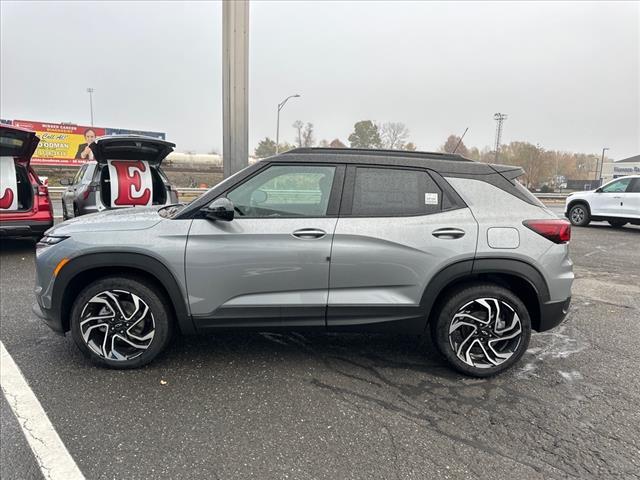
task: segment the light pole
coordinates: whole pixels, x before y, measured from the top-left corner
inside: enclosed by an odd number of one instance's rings
[[[294,94],[296,95],[291,95],[287,97],[281,102],[278,104],[277,111],[277,121],[276,142],[276,154],[280,153],[279,152],[279,132],[280,112],[283,107],[284,107],[288,100],[292,98],[297,98],[301,96],[298,94]]]
[[[89,93],[90,103],[91,126],[93,127],[94,125],[94,115],[93,110],[92,95],[94,92],[94,88],[89,87],[89,88],[86,89],[87,93]]]
[[[605,151],[610,149],[608,148],[610,147],[604,147],[602,150],[599,173],[598,172],[597,163],[596,166],[596,178],[600,183],[602,179],[602,172],[604,159]]]

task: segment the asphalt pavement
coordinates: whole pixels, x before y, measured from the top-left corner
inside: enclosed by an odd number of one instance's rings
[[[294,334],[232,334],[176,339],[166,353],[146,368],[133,371],[115,371],[94,367],[81,356],[70,338],[55,335],[31,313],[34,279],[33,243],[2,240],[0,250],[0,338],[16,362],[84,476],[91,479],[142,478],[296,479],[435,478],[467,479],[640,478],[640,375],[637,358],[640,340],[640,227],[614,229],[602,223],[586,228],[574,228],[571,248],[577,277],[571,311],[565,323],[553,331],[533,335],[530,347],[521,362],[508,372],[488,380],[470,379],[451,372],[430,348],[428,340],[401,336]],[[0,399],[0,475],[4,480],[42,478],[36,462],[4,397]]]

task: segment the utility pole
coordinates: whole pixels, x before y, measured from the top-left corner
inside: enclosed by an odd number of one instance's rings
[[[499,154],[499,150],[501,143],[502,131],[503,127],[503,123],[507,118],[507,114],[499,113],[494,113],[494,119],[497,123],[496,129],[495,144],[495,162],[498,163]]]
[[[598,166],[596,161],[596,178],[599,182],[600,183],[602,179],[602,174],[604,159],[605,151],[610,149],[608,148],[610,147],[604,147],[602,150],[602,154],[600,164],[600,168],[598,171]]]
[[[87,93],[89,93],[90,105],[90,113],[91,125],[93,128],[94,124],[94,115],[93,108],[92,95],[95,91],[94,88],[90,87],[86,89]]]
[[[249,0],[223,0],[222,52],[223,96],[223,172],[225,178],[239,171],[248,165],[248,59],[249,37]]]
[[[275,153],[278,154],[279,152],[279,130],[280,116],[280,112],[290,98],[297,98],[301,96],[299,94],[295,94],[287,97],[281,102],[278,104],[277,111],[277,118],[276,141],[276,149]]]

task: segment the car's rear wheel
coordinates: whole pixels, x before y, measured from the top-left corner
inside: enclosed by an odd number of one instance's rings
[[[68,213],[67,210],[66,204],[63,199],[62,202],[62,211],[63,221],[65,221],[69,219]]]
[[[569,219],[572,225],[577,226],[587,226],[590,222],[590,215],[587,207],[584,203],[580,203],[571,207],[569,214]]]
[[[456,291],[443,303],[432,327],[432,336],[439,351],[453,368],[464,374],[477,377],[488,377],[499,373],[509,368],[521,358],[528,346],[531,333],[531,323],[529,314],[525,305],[513,292],[494,284],[484,283],[466,287]]]
[[[627,224],[628,223],[624,221],[620,221],[610,220],[607,222],[614,228],[620,228]]]
[[[99,365],[120,369],[135,368],[149,363],[168,345],[172,331],[171,310],[164,296],[158,293],[156,288],[139,278],[123,276],[111,276],[97,280],[85,288],[76,299],[73,305],[71,315],[71,331],[73,339],[83,354]]]

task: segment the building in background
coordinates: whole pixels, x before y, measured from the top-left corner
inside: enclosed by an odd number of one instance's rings
[[[604,163],[602,170],[602,182],[605,183],[615,178],[629,175],[640,174],[640,154],[616,161],[609,161]]]

